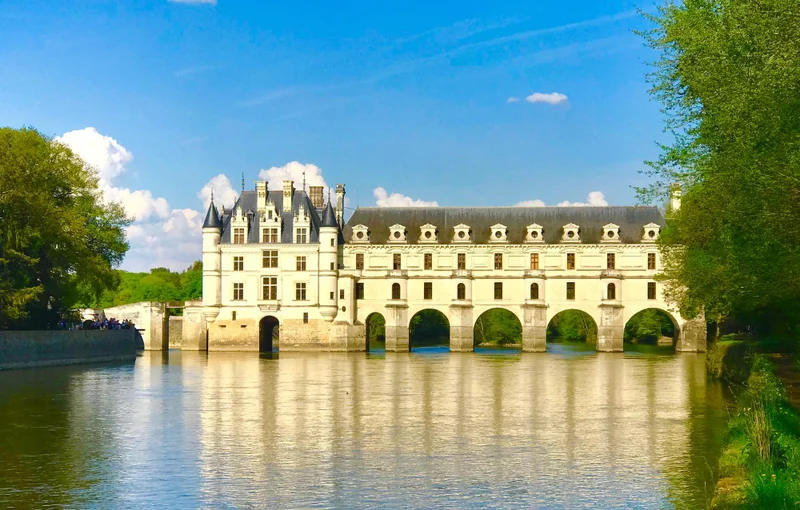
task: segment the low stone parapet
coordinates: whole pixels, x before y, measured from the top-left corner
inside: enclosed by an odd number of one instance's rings
[[[131,361],[135,359],[137,348],[137,331],[133,329],[125,330],[82,330],[74,331],[58,330],[36,331],[0,331],[0,370],[113,361]]]

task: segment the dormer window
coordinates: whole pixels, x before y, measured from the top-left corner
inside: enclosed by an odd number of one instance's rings
[[[532,243],[544,243],[543,231],[543,227],[541,225],[534,223],[526,227],[527,233],[525,238],[525,242]]]
[[[402,225],[396,224],[389,227],[390,231],[388,242],[391,243],[406,243],[407,241],[406,228]]]
[[[657,240],[660,233],[661,226],[654,223],[649,223],[651,224],[644,225],[643,232],[642,243],[652,243]]]
[[[580,237],[580,229],[578,225],[571,223],[563,226],[563,233],[561,241],[565,243],[577,243],[581,242]]]
[[[619,226],[610,222],[609,224],[603,226],[603,234],[600,242],[607,243],[619,243],[620,239]]]
[[[280,215],[278,215],[273,201],[267,201],[264,209],[261,214],[261,221],[264,223],[280,223],[281,219]]]
[[[419,242],[422,243],[436,243],[438,240],[438,236],[436,226],[430,224],[426,224],[420,227],[421,230]]]
[[[491,227],[491,233],[489,241],[491,243],[507,243],[507,226],[500,224],[496,224]]]
[[[359,224],[352,227],[352,236],[350,242],[355,243],[369,243],[369,231],[368,227],[362,224]]]
[[[295,243],[298,244],[306,244],[310,242],[311,223],[310,218],[306,210],[304,205],[301,204],[297,211],[297,213],[294,217],[293,223]]]
[[[470,227],[464,224],[460,224],[454,227],[453,243],[467,243],[471,242],[471,234]]]

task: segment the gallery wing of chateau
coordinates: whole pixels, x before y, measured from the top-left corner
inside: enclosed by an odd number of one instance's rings
[[[323,187],[310,186],[308,192],[295,189],[292,181],[282,181],[280,190],[269,190],[268,182],[256,182],[256,190],[244,191],[231,208],[217,208],[212,198],[203,227],[203,306],[186,312],[202,325],[208,350],[366,350],[366,324],[379,313],[385,320],[386,350],[409,351],[409,323],[415,314],[428,308],[442,312],[450,323],[450,350],[472,351],[474,325],[482,313],[495,308],[507,309],[518,317],[523,330],[523,351],[545,351],[547,323],[559,312],[572,309],[587,312],[598,325],[598,351],[621,351],[624,325],[635,313],[651,307],[669,312],[679,333],[676,348],[685,351],[705,350],[700,320],[687,321],[667,305],[655,276],[662,262],[655,242],[666,224],[664,214],[656,207],[469,207],[357,208],[344,224],[345,185],[337,185],[334,202],[325,200]],[[672,208],[679,207],[679,197],[673,197]]]

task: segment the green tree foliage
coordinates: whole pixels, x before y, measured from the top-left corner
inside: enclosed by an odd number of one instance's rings
[[[130,223],[120,205],[104,203],[99,193],[96,173],[67,147],[54,141],[31,128],[16,129],[0,128],[0,329],[43,329],[55,324],[80,302],[117,284],[117,276],[112,267],[120,263],[128,248],[123,228]]]
[[[640,343],[656,343],[661,336],[673,337],[675,331],[673,322],[665,312],[655,309],[646,309],[634,315],[625,325],[623,338],[625,342]]]
[[[567,310],[557,314],[549,323],[547,329],[547,341],[581,342],[596,343],[598,334],[597,327],[593,319],[587,313],[576,310]]]
[[[494,345],[517,345],[521,344],[522,338],[522,328],[520,323],[516,316],[510,311],[503,309],[493,309],[481,314],[476,323],[474,330],[474,339],[475,345],[487,344]]]
[[[91,301],[85,304],[92,307],[107,308],[132,303],[146,301],[164,302],[197,300],[202,298],[202,265],[201,261],[197,261],[181,273],[173,272],[165,268],[154,268],[148,273],[135,273],[120,270],[116,271],[119,283],[116,287],[105,290],[97,300]]]
[[[412,347],[439,345],[449,345],[449,322],[445,315],[436,310],[427,309],[419,312],[412,317],[409,328],[409,337]]]
[[[660,238],[665,268],[662,278],[668,296],[689,318],[704,308],[707,317],[718,320],[733,316],[785,327],[796,325],[800,307],[800,95],[800,3],[796,0],[687,0],[679,4],[667,3],[653,16],[647,15],[656,28],[643,34],[650,46],[661,54],[650,77],[653,96],[663,102],[667,128],[674,136],[674,143],[662,147],[662,154],[647,173],[655,178],[653,185],[639,190],[642,199],[653,201],[662,200],[672,183],[679,183],[684,191],[683,201]]]

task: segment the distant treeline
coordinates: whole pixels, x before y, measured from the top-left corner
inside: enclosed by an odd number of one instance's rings
[[[96,301],[87,304],[92,307],[105,308],[145,301],[163,302],[197,300],[202,298],[202,265],[201,261],[196,261],[188,268],[182,272],[174,272],[164,268],[153,268],[149,273],[143,272],[130,272],[122,270],[115,271],[119,284],[114,288],[106,289]]]

